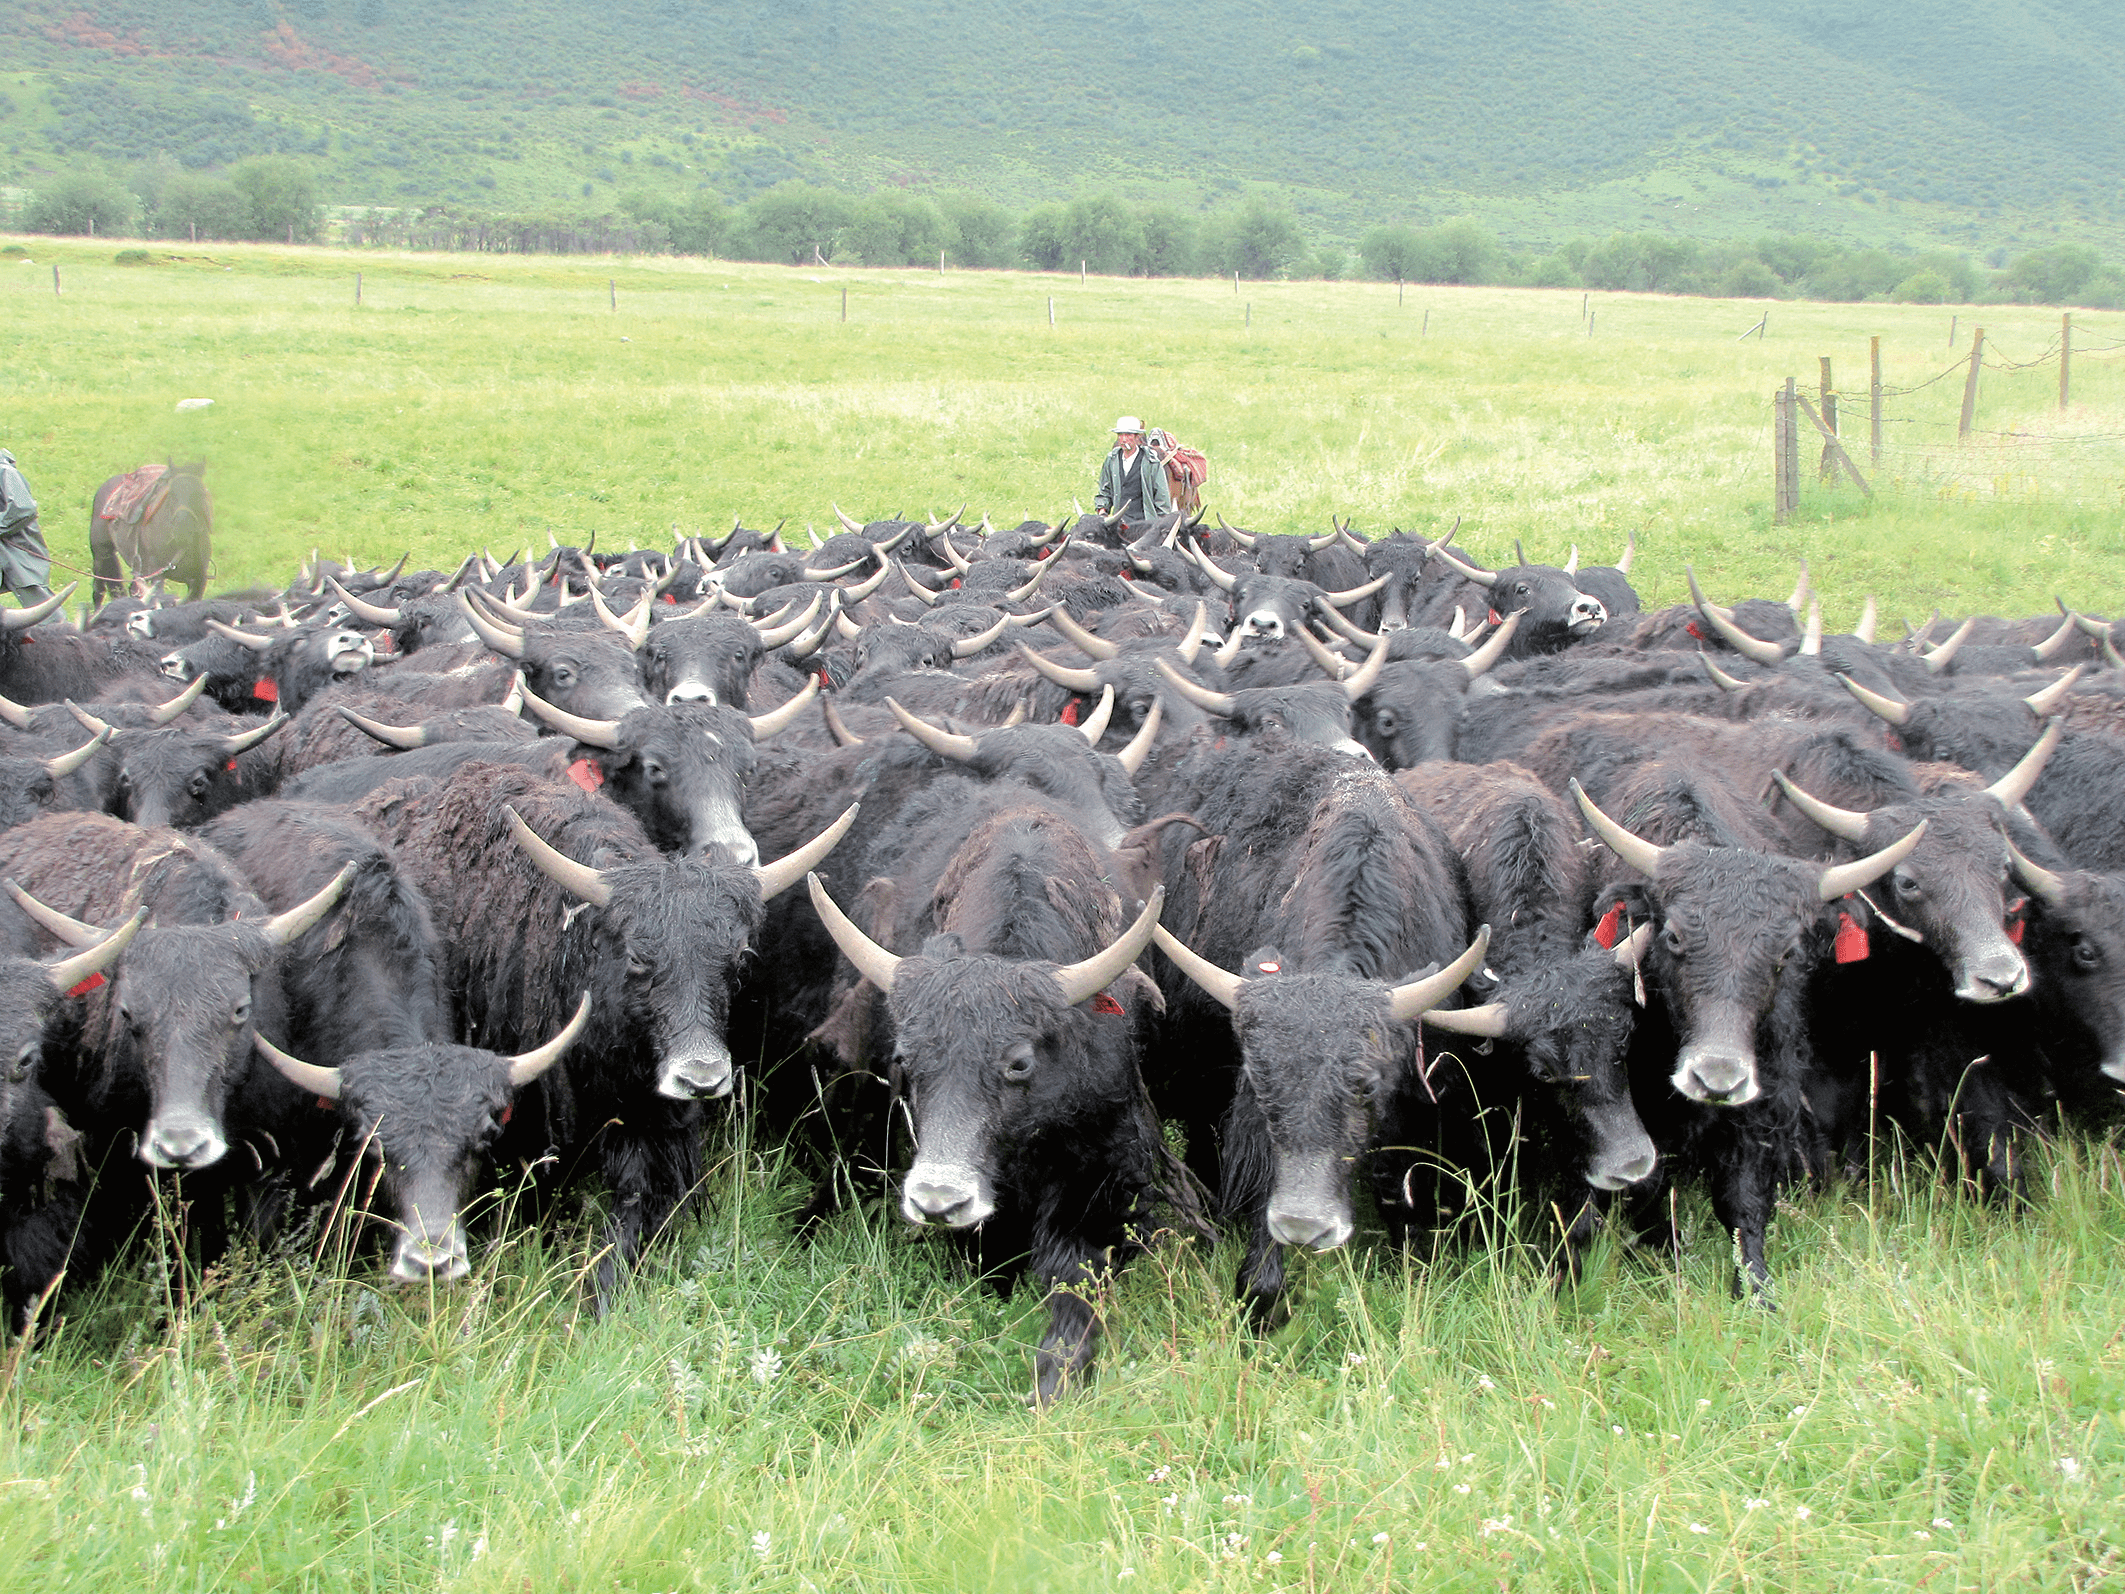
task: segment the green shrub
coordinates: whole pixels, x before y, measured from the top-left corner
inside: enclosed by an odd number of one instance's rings
[[[1948,302],[1951,290],[1947,280],[1940,272],[1930,269],[1922,269],[1913,273],[1895,286],[1891,297],[1899,303],[1939,304]]]
[[[119,251],[113,256],[114,264],[121,266],[149,265],[151,257],[146,249],[131,248]]]
[[[21,225],[25,231],[50,234],[122,236],[131,230],[136,210],[134,196],[120,184],[100,174],[84,173],[61,177],[32,193],[25,207]]]

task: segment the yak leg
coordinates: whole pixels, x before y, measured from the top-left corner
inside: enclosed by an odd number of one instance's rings
[[[1563,1219],[1559,1248],[1553,1264],[1552,1283],[1558,1290],[1580,1283],[1585,1256],[1603,1221],[1610,1199],[1609,1192],[1589,1190],[1576,1210]]]
[[[110,528],[111,524],[92,509],[89,538],[94,576],[92,587],[93,606],[99,608],[110,599],[124,595],[128,584]]]
[[[1272,1325],[1286,1288],[1287,1273],[1284,1247],[1269,1235],[1266,1208],[1251,1215],[1247,1248],[1238,1273],[1237,1292],[1245,1304],[1250,1328],[1265,1333]]]
[[[1766,1310],[1776,1310],[1764,1250],[1767,1231],[1776,1196],[1776,1183],[1767,1153],[1750,1146],[1745,1139],[1733,1148],[1712,1183],[1712,1205],[1723,1230],[1732,1237],[1734,1248],[1733,1294],[1740,1299],[1746,1282],[1750,1304]]]
[[[662,1232],[697,1185],[701,1174],[700,1130],[698,1109],[661,1114],[652,1106],[644,1112],[657,1120],[651,1128],[615,1125],[605,1132],[601,1159],[614,1205],[606,1236],[607,1246],[595,1275],[599,1313],[609,1310],[614,1295],[632,1268],[645,1242]]]
[[[1047,1406],[1089,1372],[1102,1326],[1094,1298],[1109,1278],[1107,1249],[1092,1246],[1079,1237],[1058,1236],[1042,1239],[1032,1259],[1033,1272],[1048,1288],[1049,1325],[1036,1354],[1036,1403]]]

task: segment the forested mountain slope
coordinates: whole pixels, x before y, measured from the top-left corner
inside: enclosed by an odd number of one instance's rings
[[[0,179],[18,186],[82,158],[211,166],[273,149],[313,156],[330,202],[479,204],[501,209],[605,203],[627,188],[714,189],[736,202],[785,176],[858,187],[967,188],[1016,206],[1098,187],[1188,204],[1215,203],[1252,184],[1276,184],[1319,229],[1353,235],[1368,223],[1475,213],[1520,243],[1622,225],[1718,235],[1760,228],[1992,245],[2070,235],[2108,244],[2125,237],[2125,36],[2114,0],[1876,0],[1866,7],[1799,0],[1345,0],[1302,6],[1255,0],[547,0],[8,0],[0,9],[7,60]]]

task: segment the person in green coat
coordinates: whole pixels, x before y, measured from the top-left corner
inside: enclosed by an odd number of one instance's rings
[[[51,558],[39,528],[38,507],[11,453],[0,448],[0,588],[14,594],[24,606],[48,599]]]
[[[1138,417],[1124,415],[1114,425],[1116,443],[1102,465],[1093,509],[1101,514],[1121,513],[1125,528],[1141,526],[1155,516],[1172,512],[1171,490],[1163,466],[1145,445],[1145,427]]]

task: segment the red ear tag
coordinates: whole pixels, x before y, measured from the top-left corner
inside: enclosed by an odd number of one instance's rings
[[[91,974],[65,993],[68,997],[81,996],[101,987],[107,983],[105,976],[100,972]]]
[[[2011,943],[2018,946],[2022,943],[2026,922],[2024,916],[2028,899],[2024,897],[2009,902],[2006,907],[2005,924],[2005,932]]]
[[[1834,944],[1834,959],[1839,965],[1866,960],[1871,955],[1868,933],[1849,913],[1841,912]]]
[[[336,1111],[337,1103],[330,1098],[320,1095],[315,1098],[315,1105],[319,1110],[328,1111]]]
[[[1594,934],[1597,944],[1605,950],[1613,950],[1621,938],[1621,929],[1623,906],[1620,902],[1612,905],[1595,927]]]
[[[661,600],[668,604],[676,605],[677,601],[676,596],[670,593],[665,593]]]
[[[604,782],[602,768],[585,758],[576,760],[568,766],[567,776],[586,793],[596,793]]]
[[[1269,961],[1265,961],[1257,964],[1258,971],[1265,974],[1273,974],[1282,972],[1280,963]]]
[[[961,586],[961,580],[955,576],[949,584],[952,589],[959,589]]]
[[[1082,699],[1074,696],[1065,706],[1059,718],[1059,723],[1071,726],[1079,725],[1079,707]]]
[[[1705,640],[1703,633],[1694,620],[1686,623],[1685,629],[1687,634],[1693,638],[1700,641]]]
[[[1125,1010],[1114,998],[1102,991],[1094,997],[1091,1004],[1091,1010],[1096,1013],[1114,1016],[1125,1016]]]
[[[1489,624],[1495,626],[1501,623],[1501,618],[1495,608],[1492,608],[1488,611],[1487,620]]]
[[[1133,581],[1135,578],[1133,571],[1128,569],[1125,569],[1119,572],[1120,579]]]
[[[506,1128],[509,1124],[513,1116],[513,1101],[504,1107],[499,1119],[499,1125]]]
[[[254,699],[267,702],[278,702],[278,687],[272,678],[266,677],[258,680],[254,685],[253,694]]]

